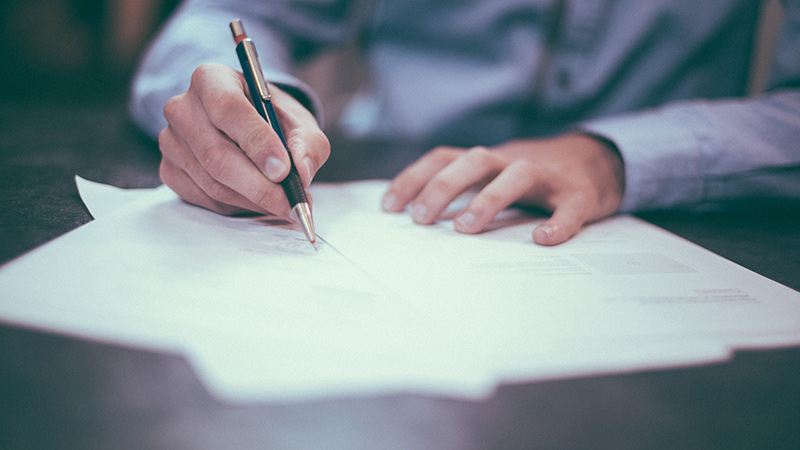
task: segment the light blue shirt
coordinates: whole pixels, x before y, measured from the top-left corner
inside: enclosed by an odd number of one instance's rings
[[[490,0],[230,1],[195,0],[184,3],[151,47],[134,82],[131,109],[136,122],[154,135],[166,125],[161,109],[168,98],[187,90],[193,69],[204,62],[218,62],[239,69],[227,23],[241,16],[249,34],[257,43],[266,77],[287,88],[320,117],[321,108],[313,90],[292,76],[295,63],[357,36],[370,76],[347,115],[360,136],[396,139],[430,147],[442,144],[465,146],[496,144],[512,138],[540,137],[579,129],[614,141],[624,159],[626,183],[622,211],[674,208],[716,209],[736,200],[772,198],[800,200],[800,1],[783,1],[785,16],[766,95],[745,97],[760,3],[750,0],[645,0]],[[364,19],[353,26],[353,14]]]

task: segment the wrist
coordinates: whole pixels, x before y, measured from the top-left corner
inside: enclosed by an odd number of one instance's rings
[[[620,152],[616,144],[611,140],[603,136],[584,131],[580,131],[572,135],[583,142],[582,146],[593,148],[593,152],[597,158],[598,170],[605,170],[610,176],[616,180],[621,198],[625,189],[625,178],[624,161]]]

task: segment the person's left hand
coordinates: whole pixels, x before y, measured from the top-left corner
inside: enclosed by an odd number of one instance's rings
[[[469,149],[449,147],[437,147],[412,164],[395,177],[383,199],[383,207],[386,211],[399,212],[410,204],[410,212],[414,221],[420,224],[432,224],[454,199],[470,188],[479,187],[480,191],[454,219],[455,231],[471,234],[480,232],[501,210],[513,204],[541,207],[552,212],[552,216],[533,230],[533,241],[541,245],[555,245],[566,241],[576,233],[584,223],[598,220],[616,212],[621,202],[624,185],[623,162],[617,150],[611,145],[593,137],[581,134],[570,134],[548,139],[530,139],[511,141],[492,148],[476,147]]]

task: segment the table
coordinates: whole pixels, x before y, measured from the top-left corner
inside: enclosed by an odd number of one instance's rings
[[[488,401],[480,402],[402,394],[362,398],[348,398],[288,404],[225,404],[209,396],[182,356],[96,342],[14,326],[0,325],[0,448],[185,448],[190,449],[268,448],[419,449],[588,448],[800,448],[800,348],[739,352],[730,362],[686,368],[564,379],[504,386]],[[157,187],[158,147],[128,124],[122,104],[50,105],[25,103],[0,106],[0,264],[92,220],[74,188],[73,175],[124,187]],[[653,212],[639,216],[705,247],[744,266],[795,289],[800,289],[800,208],[697,215]],[[319,176],[334,179],[336,160]],[[389,173],[402,162],[384,167]]]

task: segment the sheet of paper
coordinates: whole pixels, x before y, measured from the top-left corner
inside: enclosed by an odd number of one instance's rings
[[[431,289],[440,290],[438,304],[452,311],[464,309],[464,299],[480,297],[492,300],[481,306],[488,315],[496,314],[506,326],[520,326],[512,335],[522,333],[530,324],[509,322],[509,311],[521,313],[518,317],[547,317],[534,325],[548,329],[543,335],[559,340],[586,337],[696,336],[734,342],[739,337],[800,332],[800,305],[798,293],[734,264],[698,246],[631,216],[616,217],[584,228],[578,236],[557,247],[540,247],[531,243],[531,232],[536,221],[508,211],[494,226],[495,230],[476,236],[464,236],[452,231],[452,222],[444,221],[429,227],[414,226],[406,214],[389,215],[367,205],[377,202],[386,186],[379,182],[371,187],[362,183],[314,194],[328,239],[354,262],[397,290],[407,292],[423,306],[429,302]],[[364,205],[347,214],[338,214],[327,207],[342,198],[354,198],[353,203]]]
[[[167,188],[122,194],[116,208],[114,190],[84,182],[80,189],[88,204],[92,190],[104,191],[106,204],[96,220],[0,269],[0,320],[96,339],[184,352],[212,392],[226,399],[240,401],[287,401],[338,395],[367,395],[391,392],[418,392],[476,398],[488,394],[498,382],[701,363],[724,359],[733,347],[786,345],[800,342],[800,295],[657,228],[630,217],[619,217],[590,226],[568,244],[552,248],[537,247],[529,237],[536,220],[509,210],[492,226],[493,230],[474,237],[456,234],[447,220],[426,228],[413,225],[407,215],[382,213],[378,206],[386,181],[313,186],[315,223],[322,240],[316,253],[294,225],[267,219],[227,218],[184,204]]]
[[[93,218],[97,219],[141,198],[152,192],[159,190],[170,190],[167,186],[163,185],[155,189],[125,189],[114,186],[90,181],[76,175],[75,178],[76,186],[80,196]]]

